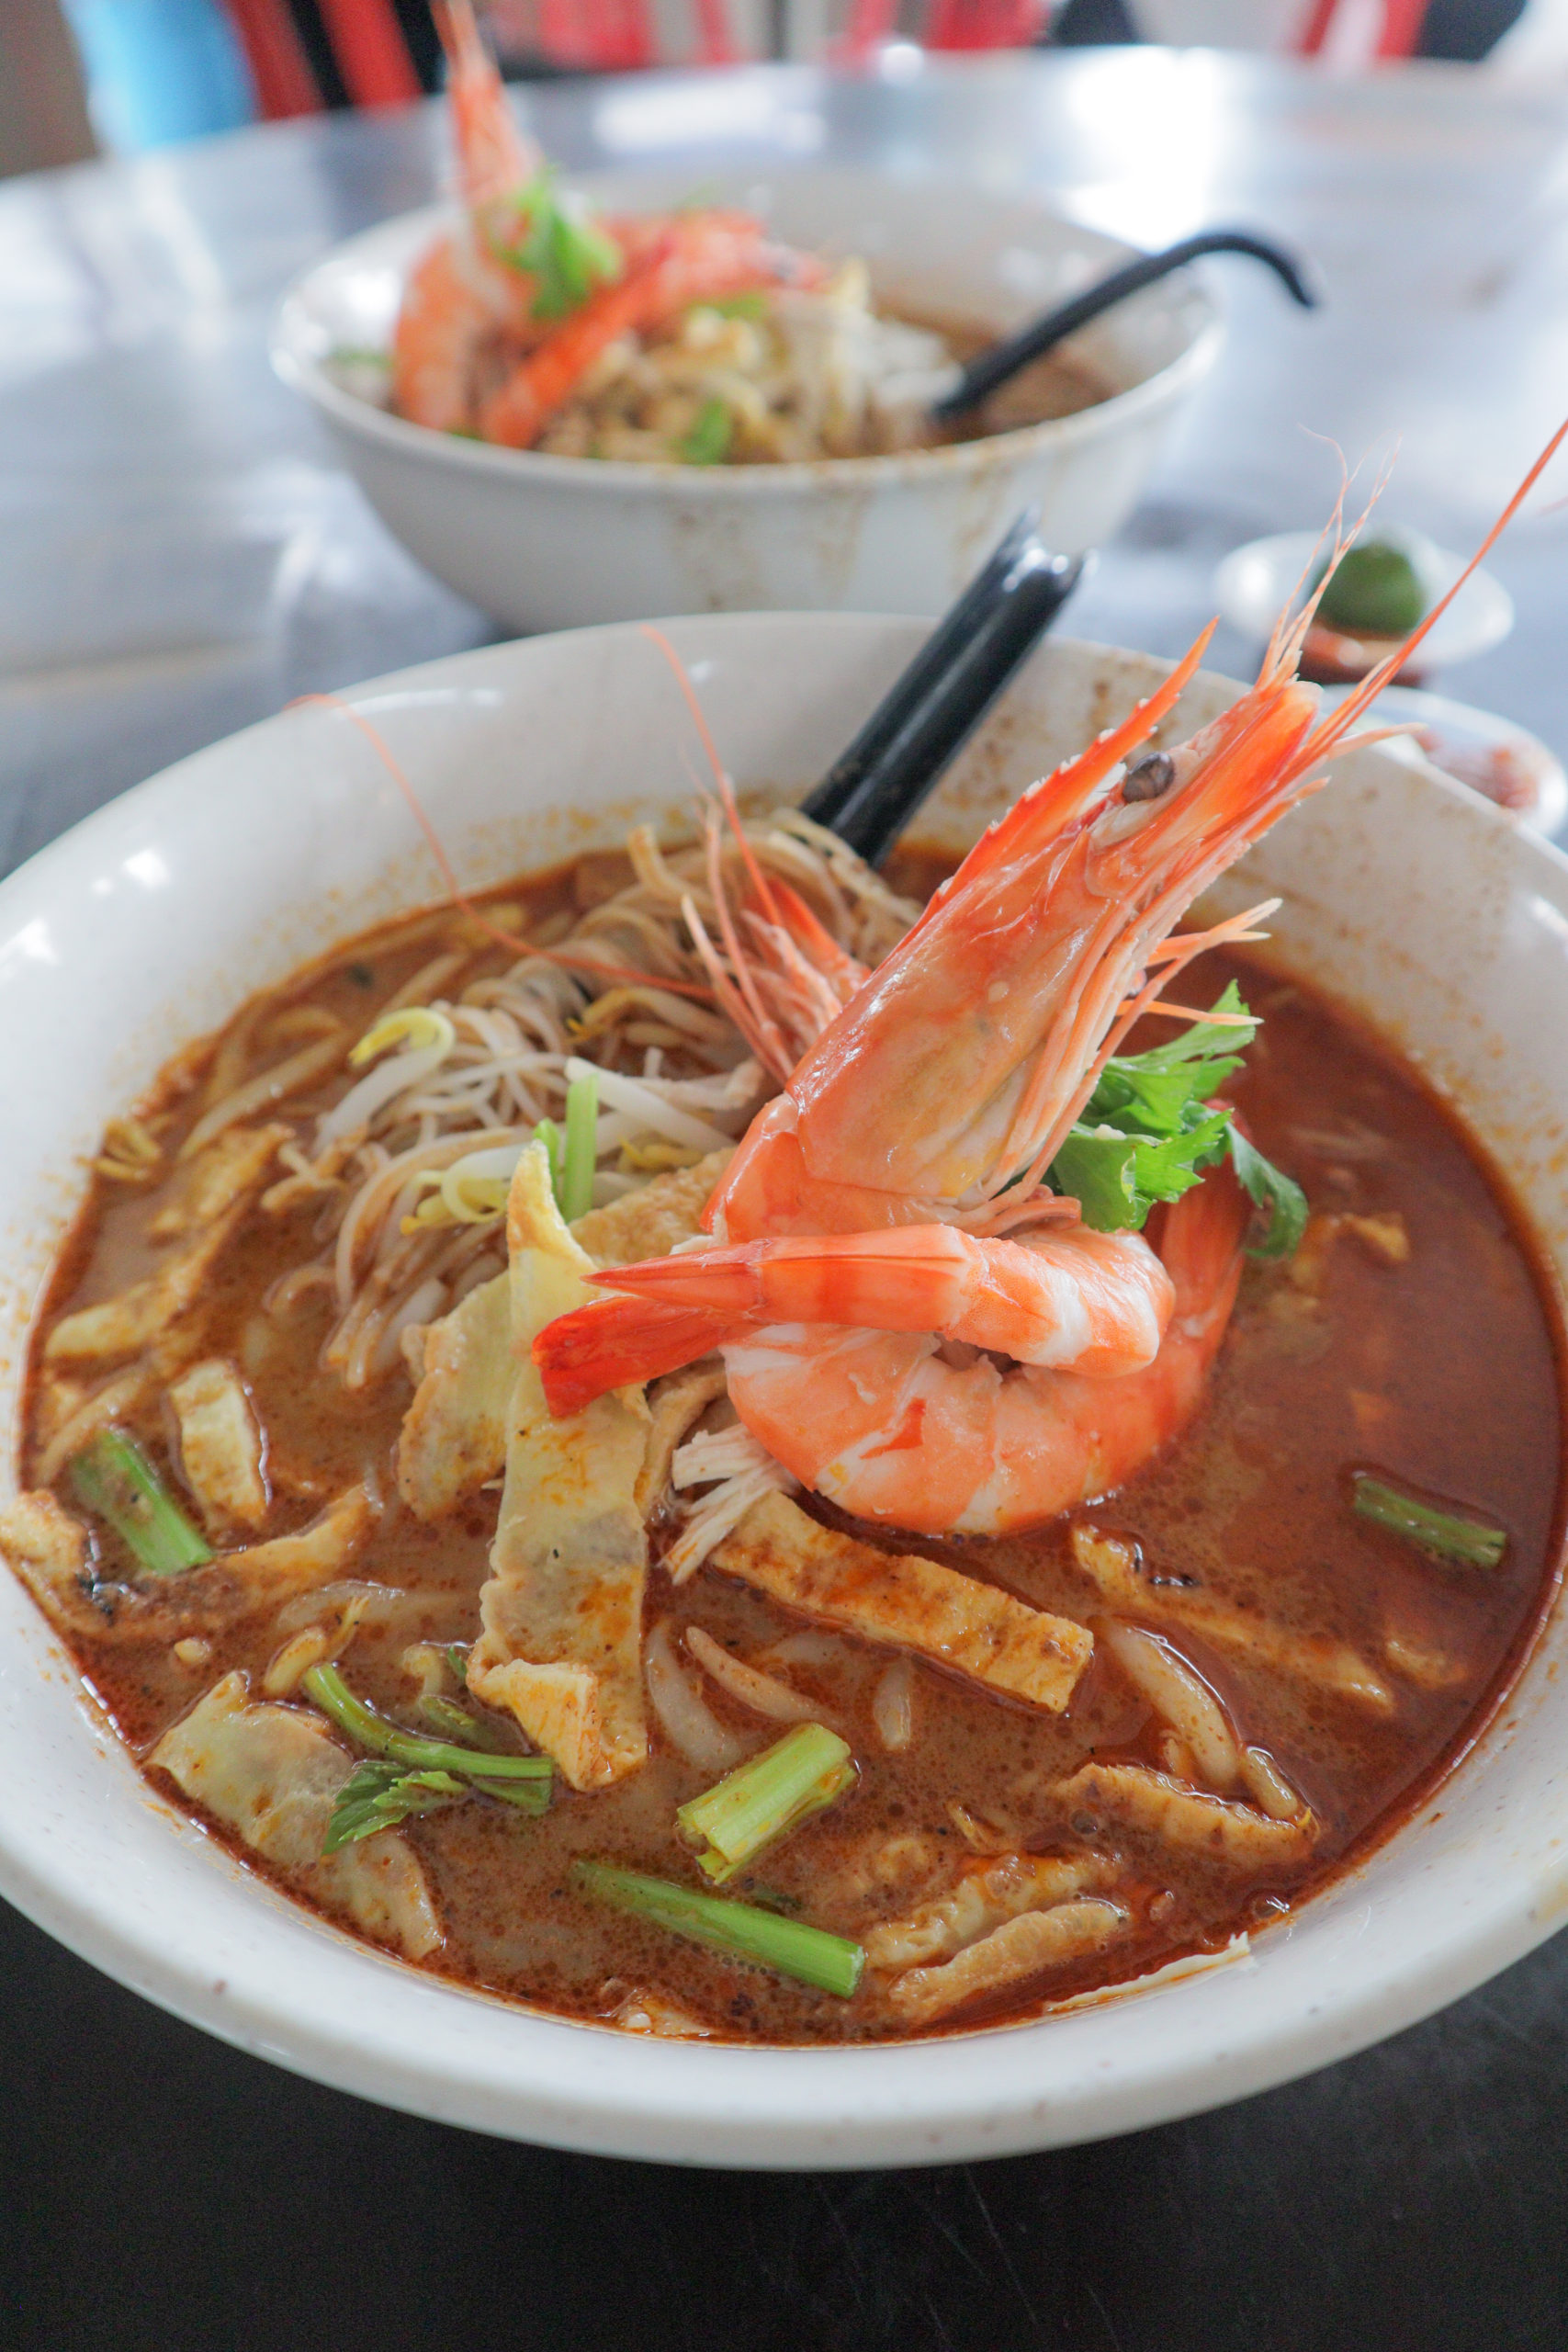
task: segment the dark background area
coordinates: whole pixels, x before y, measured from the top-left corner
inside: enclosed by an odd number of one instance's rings
[[[175,2023],[0,1909],[0,1983],[28,1985],[31,2001],[0,2003],[0,2075],[9,2097],[0,2164],[0,2340],[9,2352],[475,2352],[482,2346],[570,2352],[1557,2352],[1568,2338],[1568,1939],[1560,1939],[1449,2012],[1345,2064],[1223,2112],[1085,2148],[976,2165],[859,2174],[721,2174],[621,2163],[507,2143],[392,2114],[299,2080]]]

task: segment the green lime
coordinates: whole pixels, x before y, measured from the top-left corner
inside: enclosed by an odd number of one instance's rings
[[[1371,540],[1349,549],[1334,571],[1318,608],[1318,619],[1337,630],[1386,637],[1401,637],[1417,625],[1427,607],[1427,595],[1411,557],[1397,546]]]

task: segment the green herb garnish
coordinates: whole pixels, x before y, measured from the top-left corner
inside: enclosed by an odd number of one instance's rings
[[[1412,1543],[1437,1558],[1460,1565],[1495,1569],[1502,1562],[1506,1549],[1506,1532],[1421,1502],[1399,1491],[1367,1473],[1352,1473],[1353,1507],[1358,1514]]]
[[[389,371],[392,363],[390,352],[383,348],[343,345],[333,347],[328,355],[329,364],[348,367],[373,367],[383,371]]]
[[[710,465],[722,462],[728,455],[733,438],[734,420],[728,408],[722,400],[713,397],[705,401],[694,424],[681,443],[681,453],[684,461],[695,465]]]
[[[1301,1188],[1270,1163],[1236,1130],[1229,1105],[1212,1106],[1211,1097],[1242,1065],[1242,1054],[1260,1024],[1249,1014],[1233,980],[1211,1011],[1245,1016],[1247,1023],[1199,1021],[1167,1043],[1141,1054],[1111,1057],[1052,1166],[1049,1180],[1057,1192],[1078,1199],[1084,1222],[1097,1230],[1140,1230],[1156,1203],[1177,1200],[1200,1181],[1203,1171],[1229,1156],[1247,1192],[1269,1218],[1262,1239],[1251,1246],[1251,1255],[1271,1259],[1289,1255],[1298,1244],[1308,1208]]]
[[[371,1758],[361,1763],[338,1792],[322,1845],[323,1857],[409,1818],[442,1809],[471,1793],[467,1783],[441,1770],[408,1771],[399,1763]]]
[[[1256,1205],[1266,1212],[1267,1220],[1261,1238],[1249,1244],[1248,1254],[1260,1261],[1278,1261],[1292,1255],[1300,1242],[1309,1216],[1308,1203],[1303,1188],[1267,1159],[1231,1122],[1227,1131],[1227,1144],[1237,1178]]]
[[[324,1852],[388,1825],[387,1819],[369,1820],[367,1809],[372,1803],[403,1805],[398,1819],[480,1791],[531,1814],[543,1814],[549,1803],[553,1766],[549,1758],[488,1751],[455,1741],[432,1739],[405,1730],[351,1692],[336,1665],[321,1664],[307,1670],[301,1687],[352,1744],[383,1762],[388,1770],[373,1790],[358,1771],[339,1793],[329,1826]],[[469,1739],[482,1736],[477,1724],[468,1729]]]
[[[585,302],[598,286],[615,282],[623,273],[624,257],[616,242],[557,195],[554,170],[547,165],[513,199],[519,220],[515,238],[491,237],[491,249],[501,262],[532,277],[536,281],[530,314],[542,322],[560,319]]]
[[[728,1898],[695,1892],[607,1864],[581,1860],[573,1865],[572,1881],[582,1894],[711,1948],[760,1963],[791,1978],[847,1999],[857,1989],[866,1961],[862,1945],[794,1919]]]
[[[133,1440],[118,1428],[102,1429],[70,1464],[70,1478],[76,1499],[118,1533],[144,1572],[161,1576],[175,1575],[208,1563],[214,1557],[210,1547],[175,1503],[154,1467]]]
[[[698,1850],[699,1866],[712,1882],[722,1884],[766,1848],[831,1804],[857,1781],[857,1769],[847,1743],[825,1726],[808,1722],[793,1729],[773,1746],[678,1809],[676,1821]]]

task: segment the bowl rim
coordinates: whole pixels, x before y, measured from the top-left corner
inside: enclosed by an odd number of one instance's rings
[[[1444,1936],[1309,1999],[1298,1989],[1284,2015],[1225,1998],[1234,1983],[1224,1964],[1197,1978],[1199,2034],[1165,2033],[1156,2054],[1118,2073],[1095,2028],[1133,2015],[1136,1984],[1074,2013],[930,2041],[881,2045],[766,2048],[651,2041],[554,2016],[423,1974],[325,1922],[256,1877],[141,1780],[128,1750],[103,1727],[104,1759],[172,1825],[171,1859],[199,1841],[211,1884],[239,1886],[256,1951],[203,1919],[198,1933],[171,1939],[167,1908],[131,1901],[71,1871],[53,1822],[0,1804],[0,1894],[77,1953],[170,2012],[245,2050],[344,2090],[438,2120],[591,2152],[711,2165],[799,2168],[946,2163],[1082,2142],[1169,2120],[1286,2082],[1427,2017],[1551,1935],[1568,1901],[1568,1879],[1547,1892],[1521,1859],[1501,1856]],[[159,819],[190,825],[213,806],[237,746],[286,745],[298,714],[285,712],[192,755],[93,813],[0,882],[0,936],[109,852],[142,843]],[[385,712],[393,699],[517,684],[560,643],[633,636],[637,624],[620,623],[489,646],[363,682],[344,698]],[[899,616],[808,613],[693,616],[666,623],[677,644],[816,629],[914,646],[927,625]],[[1496,827],[1532,881],[1568,910],[1568,856],[1517,830],[1461,786],[1437,778],[1422,786],[1464,824]],[[0,1624],[26,1624],[34,1640],[17,1646],[16,1662],[77,1679],[73,1664],[21,1586],[6,1575]],[[1306,1922],[1417,1825],[1415,1819],[1302,1908]],[[1061,2061],[1045,2093],[1025,2062],[1032,2038],[1050,2033]],[[279,1959],[292,1927],[316,1988],[304,1997]],[[1453,1769],[1468,1770],[1500,1734],[1502,1706]],[[367,1998],[367,1969],[378,1971],[386,1999]],[[1107,652],[1064,639],[1051,651]],[[1339,1932],[1359,1950],[1353,1915]],[[1269,1936],[1288,1942],[1291,1921]]]
[[[837,488],[860,491],[907,482],[913,487],[1014,465],[1038,452],[1066,451],[1170,401],[1206,374],[1217,355],[1225,324],[1219,303],[1199,269],[1190,265],[1151,288],[1194,314],[1190,339],[1173,359],[1124,390],[1067,416],[966,441],[875,456],[813,458],[746,466],[691,466],[676,460],[587,459],[502,447],[412,423],[344,389],[305,345],[304,307],[314,282],[386,243],[397,246],[429,235],[457,214],[451,202],[440,201],[394,215],[336,243],[294,275],[273,308],[267,336],[268,357],[277,377],[347,434],[409,458],[420,456],[468,474],[559,487],[574,484],[591,496],[679,491],[699,498],[795,497]],[[916,178],[850,168],[780,164],[770,175],[782,183],[829,176],[898,195],[913,187],[952,187],[968,204],[1036,215],[1082,237],[1110,261],[1137,256],[1139,247],[1077,220],[1023,191],[1005,198],[956,175],[931,173]],[[658,167],[567,174],[566,184],[590,192],[613,180],[658,178]]]

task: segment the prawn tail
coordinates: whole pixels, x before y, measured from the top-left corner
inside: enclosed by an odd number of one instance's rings
[[[867,1232],[771,1238],[657,1259],[604,1272],[592,1279],[648,1301],[701,1310],[723,1318],[734,1332],[762,1323],[792,1323],[919,1331],[943,1328],[966,1303],[965,1283],[985,1264],[987,1246],[943,1224]]]
[[[559,1419],[574,1414],[611,1389],[644,1383],[692,1363],[721,1344],[737,1318],[710,1308],[623,1295],[596,1301],[557,1318],[536,1335],[531,1351],[551,1414]]]

